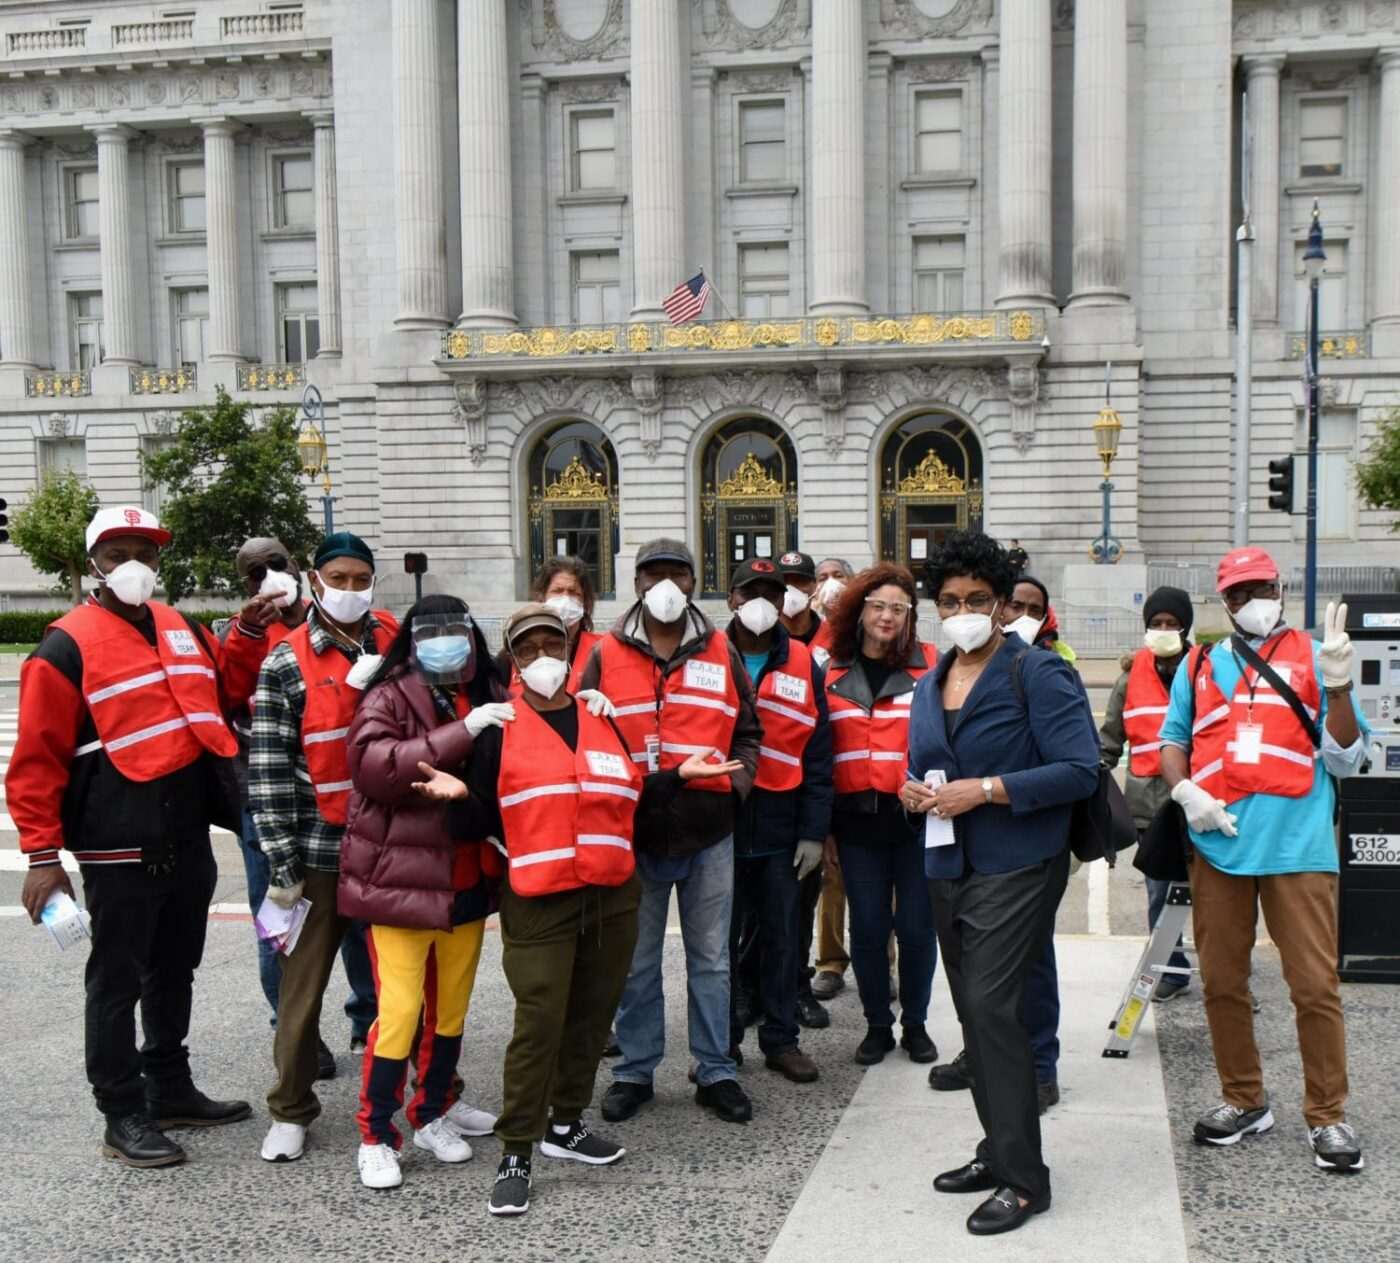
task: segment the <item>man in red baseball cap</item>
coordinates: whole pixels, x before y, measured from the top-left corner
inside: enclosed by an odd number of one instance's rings
[[[1346,1119],[1347,1078],[1345,1036],[1337,972],[1336,886],[1338,865],[1332,777],[1353,775],[1364,758],[1367,728],[1351,697],[1353,649],[1345,629],[1346,606],[1328,605],[1321,644],[1284,620],[1284,592],[1276,562],[1262,549],[1247,546],[1228,553],[1219,564],[1216,582],[1234,633],[1210,648],[1196,646],[1174,676],[1168,711],[1161,730],[1161,771],[1187,821],[1194,850],[1190,868],[1194,928],[1206,1008],[1223,1100],[1198,1118],[1194,1132],[1197,1142],[1225,1146],[1274,1126],[1255,1037],[1248,986],[1259,904],[1280,955],[1296,1014],[1305,1085],[1303,1110],[1316,1166],[1345,1173],[1364,1167],[1358,1136]]]

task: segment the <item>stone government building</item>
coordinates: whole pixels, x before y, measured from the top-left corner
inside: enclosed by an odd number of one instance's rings
[[[703,590],[721,593],[737,560],[789,550],[917,563],[956,525],[1020,539],[1053,587],[1098,532],[1101,475],[1092,432],[1107,374],[1124,429],[1114,470],[1114,525],[1129,561],[1214,557],[1228,542],[1241,102],[1248,86],[1254,226],[1254,538],[1298,564],[1303,522],[1266,511],[1266,460],[1302,448],[1303,247],[1314,197],[1326,228],[1320,549],[1323,564],[1383,564],[1395,556],[1383,515],[1359,509],[1347,470],[1400,390],[1400,0],[416,0],[176,0],[154,3],[0,0],[0,493],[18,505],[46,466],[82,469],[108,503],[144,497],[137,455],[165,443],[181,407],[212,402],[216,385],[261,408],[298,401],[306,381],[324,392],[338,523],[367,535],[395,571],[399,551],[426,549],[433,581],[494,612],[512,606],[543,557],[562,549],[589,557],[603,591],[626,596],[636,545],[659,532],[686,536],[703,556]],[[671,327],[661,300],[702,267],[716,289],[703,323]],[[0,546],[0,590],[35,604],[44,585],[11,545]]]

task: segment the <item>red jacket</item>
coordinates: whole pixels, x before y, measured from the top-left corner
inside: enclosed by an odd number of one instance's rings
[[[825,674],[833,745],[833,776],[837,796],[873,791],[896,795],[906,778],[910,710],[915,682],[936,665],[937,649],[932,643],[914,642],[901,672],[890,677],[880,698],[870,698],[863,671],[833,662]],[[897,693],[889,692],[907,683],[909,687]]]

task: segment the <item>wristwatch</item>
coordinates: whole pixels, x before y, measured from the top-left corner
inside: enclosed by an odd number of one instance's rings
[[[1345,684],[1339,685],[1325,685],[1324,691],[1329,695],[1343,695],[1353,691],[1354,684],[1354,680],[1348,680]]]
[[[992,779],[988,777],[984,777],[981,781],[981,787],[984,794],[986,803],[991,804],[993,801],[993,794],[994,784]]]

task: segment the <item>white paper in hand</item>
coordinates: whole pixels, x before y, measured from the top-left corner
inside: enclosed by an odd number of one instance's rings
[[[952,820],[937,815],[931,810],[925,815],[925,839],[924,844],[926,849],[953,845],[956,839]],[[927,787],[932,789],[937,788],[947,783],[946,773],[941,770],[933,770],[926,774],[924,782]]]
[[[63,891],[57,891],[46,903],[41,912],[41,921],[61,950],[71,947],[90,937],[90,920],[86,911],[78,907],[72,897]]]
[[[255,930],[260,938],[270,942],[281,955],[290,955],[297,943],[311,906],[310,901],[304,898],[300,899],[289,909],[283,909],[269,898],[265,898],[255,917]]]

